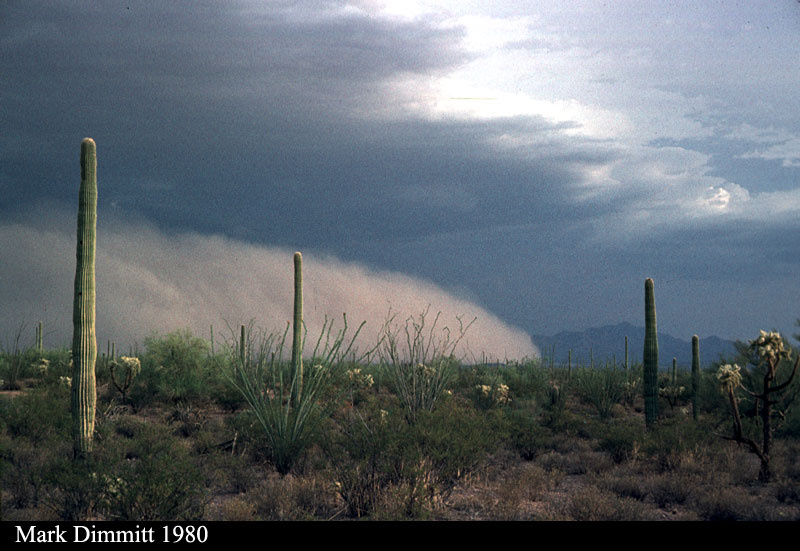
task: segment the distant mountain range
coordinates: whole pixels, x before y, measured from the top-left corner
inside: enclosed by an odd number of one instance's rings
[[[625,359],[625,335],[628,339],[629,361],[633,364],[642,362],[645,329],[628,323],[619,324],[587,329],[580,332],[562,332],[553,336],[531,335],[533,341],[539,349],[543,358],[550,359],[555,344],[555,362],[566,363],[571,349],[573,365],[588,365],[592,354],[596,366],[601,366],[615,358],[618,364],[623,364]],[[672,368],[672,358],[676,358],[679,367],[686,368],[691,367],[691,341],[679,339],[662,332],[658,332],[659,368]],[[732,358],[735,353],[734,341],[725,340],[715,336],[700,338],[699,347],[701,368],[721,358]]]

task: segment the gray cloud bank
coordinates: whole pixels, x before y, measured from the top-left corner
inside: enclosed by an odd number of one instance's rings
[[[120,343],[141,342],[148,334],[186,328],[206,338],[213,323],[217,335],[227,332],[226,321],[232,328],[253,319],[256,325],[269,331],[283,330],[292,313],[293,251],[251,244],[222,237],[189,233],[167,234],[146,223],[101,217],[98,223],[97,268],[97,333],[100,344],[110,340]],[[456,353],[468,359],[486,357],[499,360],[539,355],[529,336],[476,305],[456,297],[431,283],[394,272],[381,272],[311,251],[304,253],[304,310],[310,338],[316,340],[326,315],[342,327],[342,314],[346,312],[351,334],[361,321],[367,321],[358,342],[363,350],[373,344],[390,310],[399,320],[418,315],[430,305],[429,322],[441,311],[439,327],[458,328],[457,316],[467,322],[477,317]],[[0,223],[0,327],[7,341],[23,321],[28,324],[31,340],[35,321],[44,320],[46,345],[57,346],[68,343],[71,337],[71,316],[75,255],[74,219],[63,210],[40,207],[35,212]]]

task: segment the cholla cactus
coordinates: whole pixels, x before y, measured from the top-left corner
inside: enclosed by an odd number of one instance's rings
[[[476,400],[476,405],[484,409],[489,409],[493,407],[506,405],[512,401],[509,392],[509,388],[506,384],[491,385],[479,384],[475,386]]]
[[[758,367],[763,367],[763,382],[759,391],[752,391],[744,386],[739,366],[726,364],[719,368],[717,376],[722,391],[728,395],[734,420],[733,436],[721,436],[745,445],[761,460],[759,479],[763,482],[768,482],[771,478],[770,460],[772,433],[772,406],[777,404],[775,394],[787,388],[794,378],[800,363],[800,356],[795,362],[792,372],[784,382],[773,386],[776,377],[777,369],[783,359],[788,359],[792,356],[779,333],[773,332],[768,333],[762,330],[759,337],[750,343],[750,348],[758,354]],[[755,399],[756,411],[760,409],[762,440],[760,444],[744,435],[742,423],[738,405],[739,399],[736,394],[740,389]],[[753,382],[757,381],[757,377],[752,377]]]
[[[70,377],[61,376],[59,379],[59,383],[68,389],[71,389],[72,383],[72,378]]]
[[[719,367],[716,376],[721,391],[726,394],[733,391],[741,385],[742,378],[739,364],[726,364]]]
[[[45,376],[47,374],[49,367],[49,360],[45,358],[40,358],[35,365],[37,370],[41,376]]]
[[[791,356],[791,351],[787,349],[781,335],[777,332],[768,332],[761,330],[760,335],[757,339],[751,341],[750,348],[756,351],[760,359],[764,359],[768,362],[777,364],[782,359],[789,359]]]
[[[127,392],[134,379],[141,372],[141,363],[139,358],[122,356],[117,360],[111,360],[108,364],[112,382],[117,389],[122,395],[123,401],[127,400]],[[124,371],[124,379],[117,380],[117,375],[114,374],[119,371]]]
[[[351,384],[356,388],[369,388],[373,386],[374,382],[373,376],[368,373],[362,373],[361,368],[354,368],[348,370],[346,373]]]
[[[672,410],[686,393],[686,388],[683,386],[674,385],[674,384],[659,389],[659,396],[667,400]]]
[[[639,392],[640,385],[641,379],[637,377],[633,377],[628,380],[622,385],[623,393],[623,402],[629,406],[633,406],[635,399]]]

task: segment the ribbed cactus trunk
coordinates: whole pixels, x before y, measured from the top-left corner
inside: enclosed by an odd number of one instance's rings
[[[693,418],[696,422],[698,419],[698,395],[700,383],[700,370],[699,347],[699,338],[697,334],[692,337],[692,400]]]
[[[71,393],[71,402],[73,425],[73,450],[76,458],[85,458],[92,450],[95,419],[96,395],[95,365],[97,353],[95,326],[95,263],[96,241],[97,175],[96,144],[91,138],[85,138],[81,144],[81,182],[79,190],[79,203],[77,233],[77,256],[73,311],[73,339],[72,348],[73,370]]]
[[[210,327],[210,352],[212,357],[215,356],[215,344],[213,328],[213,324],[211,324]]]
[[[656,315],[654,292],[654,281],[649,277],[645,282],[645,334],[643,358],[643,374],[646,428],[650,428],[655,424],[658,414],[658,345]]]
[[[43,351],[43,325],[41,321],[39,321],[37,326],[36,339],[36,350],[39,355],[41,355]]]
[[[292,360],[292,367],[295,384],[295,399],[302,393],[303,377],[303,365],[302,360],[303,338],[302,332],[303,322],[302,268],[302,256],[300,252],[294,253],[294,300],[293,323]]]

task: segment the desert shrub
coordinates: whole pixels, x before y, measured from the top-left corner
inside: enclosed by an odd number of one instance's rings
[[[609,417],[614,406],[622,401],[625,391],[624,385],[627,381],[627,375],[624,371],[605,368],[606,369],[584,369],[576,372],[575,384],[581,398],[593,406],[600,417],[604,419]]]
[[[782,503],[800,503],[800,484],[789,479],[782,479],[776,483],[775,491],[777,500]]]
[[[175,426],[174,434],[183,437],[190,437],[205,429],[208,422],[208,413],[202,409],[185,403],[179,402],[174,407],[167,420],[171,425]]]
[[[641,474],[628,472],[618,473],[617,472],[604,474],[598,481],[598,485],[602,488],[611,491],[621,497],[633,498],[638,501],[644,501],[650,492],[649,486],[643,479]]]
[[[135,430],[133,438],[110,444],[104,455],[107,462],[118,467],[112,472],[104,474],[108,477],[103,512],[108,520],[191,520],[201,518],[206,504],[202,473],[194,463],[188,451],[171,437],[168,430],[150,425],[143,425]]]
[[[477,470],[485,461],[488,454],[497,450],[502,442],[504,431],[502,424],[503,418],[500,412],[488,412],[484,414],[453,401],[447,408],[422,414],[416,426],[410,427],[408,432],[410,440],[406,443],[414,446],[430,459],[440,491],[448,491],[463,477]]]
[[[32,389],[12,399],[0,399],[0,416],[4,421],[8,433],[15,438],[26,438],[35,444],[57,435],[65,436],[70,434],[71,422],[69,388],[66,383],[57,383]]]
[[[0,387],[4,390],[18,390],[21,388],[20,379],[24,378],[31,370],[32,364],[36,362],[40,357],[37,351],[31,346],[26,346],[22,344],[22,335],[25,330],[25,325],[24,323],[19,326],[10,341],[6,341],[5,345],[0,341]]]
[[[565,416],[568,394],[571,384],[569,381],[561,381],[551,380],[545,388],[543,406],[544,413],[543,418],[545,425],[551,428],[562,428],[565,420]]]
[[[113,490],[115,482],[112,465],[98,457],[91,456],[85,461],[76,461],[68,454],[64,454],[48,466],[44,476],[45,480],[43,491],[43,504],[61,520],[72,521],[84,521],[96,518],[101,512],[108,496]]]
[[[233,386],[229,382],[219,370],[215,370],[207,375],[206,382],[208,388],[208,392],[214,401],[225,410],[232,413],[239,411],[247,405],[247,402],[243,395]],[[225,361],[223,358],[216,360],[221,363]]]
[[[210,400],[206,381],[208,362],[208,343],[203,339],[192,335],[190,331],[184,330],[163,335],[153,334],[145,339],[146,352],[141,357],[141,372],[135,385],[129,393],[131,400],[135,406],[141,407],[155,399],[176,403],[203,400]]]
[[[662,509],[672,505],[679,505],[684,504],[692,493],[697,483],[696,479],[680,474],[671,473],[667,474],[654,475],[648,479],[649,492],[656,504]]]
[[[248,500],[248,496],[237,495],[226,500],[216,508],[210,515],[210,520],[217,521],[251,521],[256,520],[256,504]]]
[[[625,423],[609,423],[599,434],[598,448],[610,455],[614,462],[619,463],[632,459],[638,451],[643,436],[641,427]]]
[[[230,492],[239,494],[247,492],[256,486],[258,481],[254,476],[254,467],[244,456],[238,455],[231,455],[226,453],[219,456],[219,468],[224,481]]]
[[[297,477],[290,475],[281,477],[271,477],[264,481],[247,494],[255,506],[255,513],[258,518],[264,520],[312,520],[318,518],[327,519],[335,515],[335,494],[329,484],[316,477]]]
[[[390,417],[387,411],[374,409],[361,412],[352,411],[339,420],[339,429],[325,444],[325,450],[331,464],[334,481],[338,493],[346,505],[347,514],[352,517],[360,517],[373,512],[384,489],[399,479],[395,466],[398,460],[403,461],[398,455],[399,451],[393,438],[396,433],[404,428],[395,416]]]
[[[395,515],[418,518],[427,514],[430,509],[452,490],[456,483],[485,464],[488,454],[498,449],[503,437],[502,421],[499,412],[482,413],[454,399],[447,406],[430,411],[418,411],[415,424],[407,421],[405,408],[388,411],[355,412],[339,422],[340,429],[326,446],[330,458],[339,494],[347,505],[349,514],[355,516],[373,514],[378,509],[382,509],[381,518],[391,518]]]
[[[571,519],[579,521],[614,521],[653,520],[641,506],[639,502],[630,498],[619,497],[613,493],[594,486],[588,486],[575,492],[563,507],[564,511]]]
[[[520,400],[525,399],[533,399],[539,402],[543,398],[552,377],[550,371],[542,368],[537,360],[528,360],[517,363],[512,363],[502,368],[504,382],[508,385],[511,394]],[[556,372],[556,379],[559,380],[566,373]]]
[[[522,459],[529,461],[533,459],[551,444],[552,434],[548,428],[544,427],[535,412],[523,410],[512,410],[508,416],[508,426],[510,442],[511,447],[518,453]]]
[[[674,470],[680,467],[682,463],[689,460],[702,451],[709,441],[710,437],[707,427],[695,423],[687,418],[664,419],[655,428],[646,432],[642,448],[644,453],[656,461],[657,468],[662,472]]]
[[[715,487],[706,488],[704,493],[696,496],[695,508],[702,519],[713,521],[744,521],[779,520],[783,518],[773,505],[761,502],[757,497],[750,495],[746,489],[738,487]]]
[[[180,373],[200,370],[206,363],[208,356],[208,343],[204,339],[193,336],[189,330],[171,332],[165,335],[152,334],[145,339],[144,344],[146,348],[145,361],[155,366],[161,365],[169,370]]]
[[[9,439],[3,439],[2,460],[4,468],[0,478],[0,483],[10,499],[10,503],[16,508],[38,507],[45,482],[45,475],[48,468],[53,459],[53,453],[41,445],[35,445],[26,439]]]

